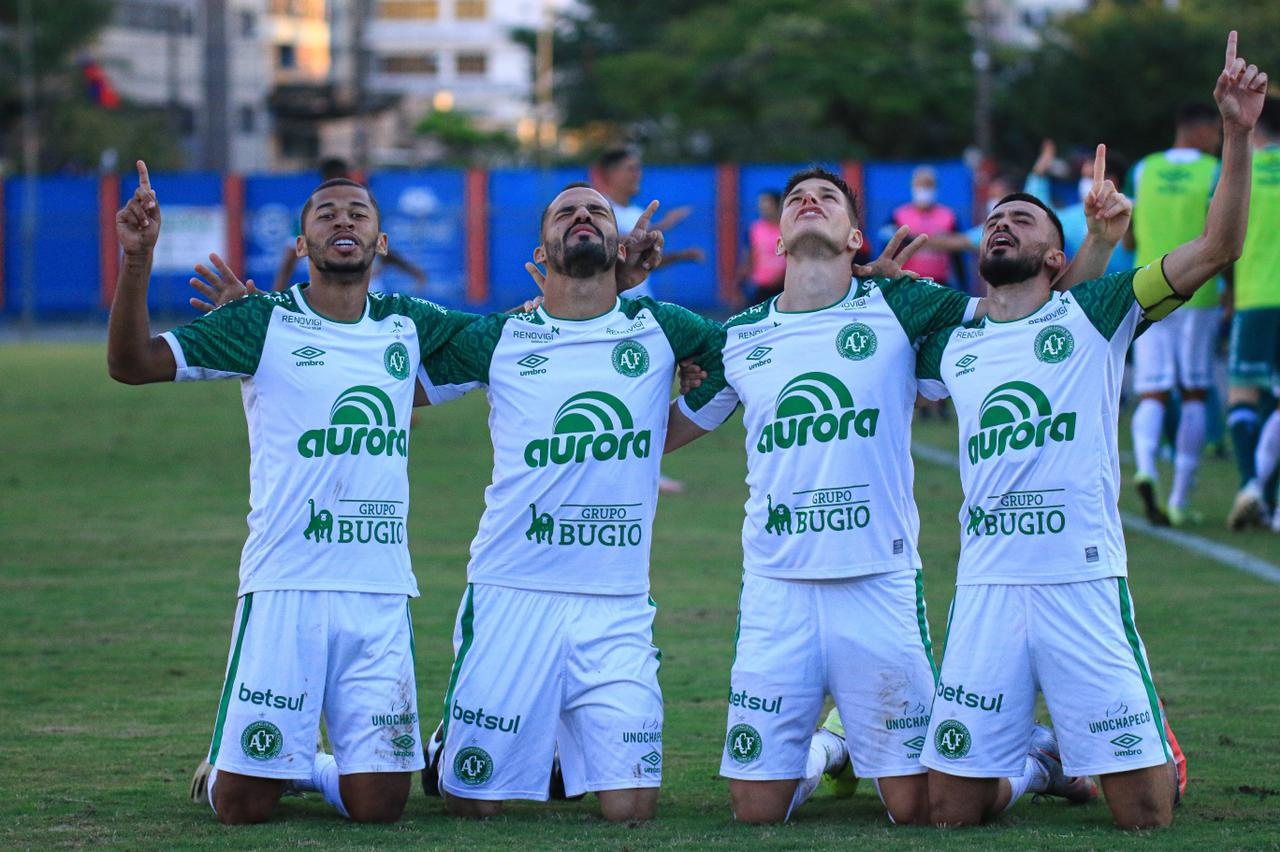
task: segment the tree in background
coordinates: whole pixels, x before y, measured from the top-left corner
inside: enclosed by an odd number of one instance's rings
[[[477,126],[470,116],[455,110],[433,110],[420,119],[415,128],[416,133],[434,142],[440,151],[440,162],[447,165],[460,166],[491,166],[510,162],[518,148],[518,142],[508,133],[501,130],[484,130]]]
[[[173,141],[169,118],[156,110],[141,109],[126,102],[111,110],[95,99],[78,58],[80,52],[110,20],[113,4],[107,0],[48,0],[32,3],[34,63],[41,144],[40,167],[41,171],[96,170],[103,150],[129,151],[130,157],[143,157],[157,169],[172,168],[181,165],[181,155]],[[19,0],[0,0],[0,65],[0,158],[12,164],[20,161],[19,129],[21,121]]]
[[[972,43],[962,0],[865,0],[854,4],[809,0],[740,0],[628,3],[617,0],[587,0],[580,16],[567,18],[556,37],[556,92],[568,126],[584,133],[588,145],[622,137],[644,143],[648,159],[768,161],[873,156],[905,158],[954,155],[972,141]]]

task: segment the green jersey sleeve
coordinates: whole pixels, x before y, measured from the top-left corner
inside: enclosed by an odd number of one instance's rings
[[[426,361],[430,355],[442,347],[460,331],[482,317],[481,315],[448,309],[431,301],[401,294],[373,294],[371,300],[371,316],[376,319],[395,314],[408,317],[415,324],[422,362]]]
[[[458,330],[431,351],[424,345],[423,365],[430,381],[436,385],[457,385],[472,382],[488,383],[490,367],[494,352],[501,338],[503,326],[516,315],[504,314],[492,314],[476,318]]]
[[[224,305],[168,333],[181,351],[176,379],[185,380],[250,376],[256,373],[260,362],[272,314],[276,306],[298,313],[298,305],[289,292],[248,295]]]
[[[1127,270],[1087,281],[1074,286],[1068,296],[1075,299],[1091,323],[1106,340],[1111,341],[1125,324],[1137,304],[1133,283],[1137,270]]]
[[[924,339],[917,353],[916,364],[916,377],[919,393],[929,399],[942,399],[949,395],[942,373],[941,366],[946,347],[954,330],[960,326],[954,326],[933,333]]]
[[[684,396],[685,403],[690,410],[696,411],[707,404],[725,385],[723,350],[726,338],[723,326],[676,305],[645,298],[633,300],[633,304],[642,305],[653,313],[671,346],[677,362],[691,357],[708,375],[701,385]]]
[[[965,320],[970,298],[960,291],[929,281],[921,281],[904,276],[894,279],[878,279],[878,286],[886,302],[897,318],[908,338],[913,341],[920,337],[961,323]]]

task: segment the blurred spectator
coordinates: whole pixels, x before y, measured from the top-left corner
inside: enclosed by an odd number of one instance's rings
[[[757,304],[782,292],[786,261],[778,252],[780,208],[780,193],[775,190],[765,190],[757,196],[758,218],[747,228],[746,241],[740,268],[745,298],[748,304]]]
[[[884,229],[881,239],[886,240],[903,225],[910,229],[907,241],[922,233],[929,236],[931,242],[902,265],[903,269],[934,280],[938,283],[963,288],[963,272],[957,258],[943,249],[931,247],[935,237],[956,232],[958,220],[953,210],[937,201],[937,175],[932,167],[920,166],[913,171],[911,179],[911,201],[896,208],[891,215],[891,222]]]

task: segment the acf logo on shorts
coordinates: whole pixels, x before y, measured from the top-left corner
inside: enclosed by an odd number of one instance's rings
[[[247,726],[242,733],[240,742],[243,751],[249,758],[260,761],[266,761],[276,758],[281,752],[283,745],[283,735],[279,728],[271,722],[265,721],[256,721]]]
[[[969,753],[972,742],[971,734],[965,725],[957,720],[946,720],[939,725],[935,733],[934,741],[936,749],[942,757],[951,760],[957,760],[963,758]]]
[[[487,782],[492,776],[494,766],[491,756],[483,749],[476,746],[469,746],[459,751],[454,760],[453,767],[455,776],[463,783],[469,786],[478,786]]]
[[[748,763],[755,760],[760,756],[762,749],[762,739],[759,733],[753,726],[746,724],[737,724],[730,730],[726,741],[726,749],[730,757],[735,761],[741,763]]]

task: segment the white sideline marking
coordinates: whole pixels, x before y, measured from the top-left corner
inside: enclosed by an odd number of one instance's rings
[[[1153,526],[1143,518],[1127,513],[1122,513],[1121,518],[1126,528],[1161,540],[1207,557],[1227,566],[1270,582],[1280,584],[1280,567],[1242,550],[1185,531]],[[932,464],[958,469],[958,464],[955,454],[929,445],[913,444],[912,455]]]

